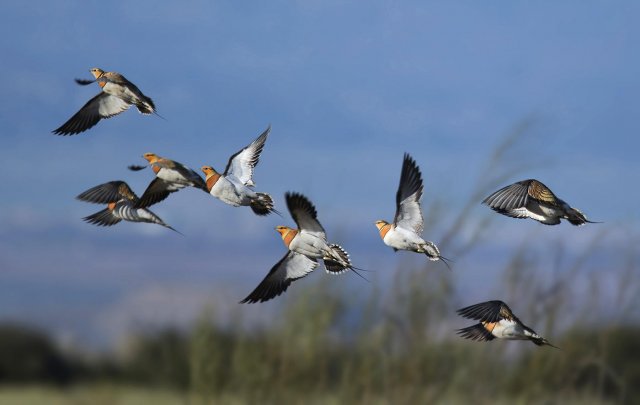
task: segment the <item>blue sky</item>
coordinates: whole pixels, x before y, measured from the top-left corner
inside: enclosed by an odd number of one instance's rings
[[[372,221],[392,218],[402,153],[410,152],[421,166],[425,183],[424,205],[445,201],[439,222],[424,235],[437,242],[471,193],[489,154],[506,134],[527,119],[531,124],[500,170],[526,163],[528,171],[513,174],[505,183],[532,177],[542,180],[562,198],[615,230],[614,240],[638,239],[639,107],[638,3],[570,2],[480,4],[476,2],[359,2],[325,1],[271,2],[118,2],[107,8],[104,2],[31,2],[0,5],[1,64],[0,167],[5,172],[0,214],[0,319],[20,319],[41,324],[81,340],[128,329],[130,313],[142,319],[180,320],[198,311],[203,302],[213,299],[235,305],[285,252],[273,226],[290,223],[282,196],[288,189],[305,193],[316,203],[324,227],[365,267],[374,267],[382,278],[407,260],[417,264],[421,258],[394,255],[380,243]],[[101,208],[73,199],[83,190],[109,180],[126,180],[140,195],[152,177],[150,171],[128,172],[126,165],[143,162],[141,154],[152,151],[197,169],[205,163],[223,169],[229,156],[258,136],[269,123],[273,129],[255,173],[257,190],[271,193],[284,217],[257,218],[247,209],[233,209],[194,189],[181,191],[151,209],[186,237],[146,224],[121,224],[108,230],[84,224],[80,219]],[[128,111],[79,135],[64,138],[50,134],[99,91],[97,86],[78,87],[72,79],[89,76],[93,66],[122,73],[154,100],[164,120]],[[503,251],[526,237],[571,240],[579,251],[596,235],[594,227],[573,228],[566,224],[552,228],[502,217],[494,219],[494,233],[467,259],[456,263],[456,283],[470,291],[478,278],[478,263],[488,263],[487,252]],[[471,212],[479,220],[493,214],[478,203]]]

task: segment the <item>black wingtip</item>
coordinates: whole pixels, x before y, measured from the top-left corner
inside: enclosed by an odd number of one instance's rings
[[[127,166],[127,168],[132,171],[140,171],[146,168],[148,166],[146,165],[137,165],[134,164]]]

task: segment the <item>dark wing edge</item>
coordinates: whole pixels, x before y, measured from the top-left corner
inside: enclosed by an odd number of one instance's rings
[[[107,93],[100,92],[86,103],[74,115],[58,128],[52,131],[55,135],[75,135],[83,132],[93,127],[103,118],[98,114],[90,114],[87,109],[92,103],[97,102],[98,98],[102,97]]]
[[[461,316],[465,318],[476,320],[483,322],[491,322],[489,323],[497,322],[502,319],[513,319],[514,317],[509,307],[504,302],[497,300],[488,301],[480,303],[457,310],[457,313]]]
[[[457,334],[466,339],[477,341],[490,341],[496,338],[480,323],[479,324],[473,325],[469,327],[463,328],[456,331]]]
[[[241,149],[231,156],[228,161],[223,174],[226,176],[229,172],[233,164],[233,160],[239,155],[249,148],[253,148],[254,149],[249,160],[249,166],[253,169],[259,162],[260,155],[262,152],[268,136],[271,130],[271,126],[270,124],[264,132],[259,136],[255,140],[245,147]]]
[[[126,198],[131,200],[131,197],[137,198],[125,181],[111,181],[96,186],[89,189],[76,196],[76,199],[87,202],[99,204],[107,204],[112,202],[116,202],[121,199]]]
[[[120,222],[122,218],[119,218],[113,215],[111,210],[106,208],[82,219],[88,223],[93,224],[99,226],[112,226]]]
[[[308,216],[310,220],[314,222],[322,229],[317,218],[317,212],[315,207],[307,197],[299,193],[293,192],[286,192],[285,197],[287,207],[292,217],[301,231],[304,227],[304,220],[306,219],[301,214]]]
[[[167,185],[165,181],[161,179],[156,177],[150,183],[144,192],[135,205],[135,208],[145,208],[155,204],[162,201],[167,198],[170,194],[179,190],[168,190]]]
[[[532,180],[527,180],[519,182],[504,187],[485,198],[482,203],[487,205],[492,209],[498,212],[503,213],[508,215],[511,210],[525,207],[526,203],[527,203],[529,184]]]
[[[404,154],[400,180],[396,196],[396,204],[399,209],[400,203],[413,194],[417,193],[416,200],[420,200],[423,190],[423,182],[421,172],[415,160],[407,153]]]
[[[294,256],[299,254],[289,251],[279,262],[274,265],[267,275],[253,291],[244,299],[239,303],[255,303],[268,301],[284,293],[292,282],[307,275],[308,271],[296,277],[291,277],[283,266],[288,265],[290,261],[295,259]],[[317,263],[311,267],[312,271],[317,265]]]
[[[249,295],[239,303],[244,304],[251,304],[268,301],[284,293],[292,282],[305,276],[315,269],[319,265],[316,261],[308,258],[301,254],[289,251],[280,261],[273,266],[267,275]],[[305,263],[307,267],[298,268],[297,271],[292,274],[286,266],[299,266]]]

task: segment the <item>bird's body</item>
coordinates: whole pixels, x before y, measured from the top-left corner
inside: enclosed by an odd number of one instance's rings
[[[213,196],[225,203],[235,207],[242,206],[249,206],[258,215],[265,215],[275,212],[272,197],[266,193],[255,192],[252,188],[255,184],[252,178],[253,170],[257,164],[270,130],[269,126],[260,136],[249,145],[230,157],[224,173],[219,173],[211,166],[204,166],[200,169],[205,173],[207,190]]]
[[[393,224],[387,224],[389,223],[381,225],[380,233],[384,243],[396,250],[405,250],[420,253],[431,253],[430,260],[438,260],[439,252],[433,243],[426,241],[415,232],[401,227],[397,227]]]
[[[107,204],[106,208],[98,212],[84,218],[86,222],[100,226],[111,226],[116,224],[123,220],[131,222],[139,222],[154,223],[168,228],[175,231],[175,229],[168,225],[159,217],[149,209],[137,206],[138,198],[126,183],[122,181],[112,181],[94,187],[80,194],[76,198],[83,201],[100,204]]]
[[[157,113],[153,101],[145,95],[132,83],[119,73],[115,72],[105,72],[97,67],[90,70],[96,80],[84,80],[76,79],[77,84],[86,85],[96,81],[103,90],[90,100],[75,114],[65,123],[52,132],[59,135],[73,135],[86,131],[98,123],[101,119],[110,118],[125,111],[133,104],[141,114]]]
[[[145,153],[143,156],[149,163],[156,177],[149,185],[138,202],[139,206],[144,207],[157,203],[165,199],[172,193],[186,187],[194,187],[202,190],[208,192],[207,186],[205,181],[198,173],[186,166],[178,162],[166,158],[160,157],[153,153]]]
[[[384,243],[396,250],[405,250],[425,254],[429,260],[435,261],[441,260],[448,266],[445,259],[440,253],[438,248],[433,242],[424,240],[421,236],[424,224],[420,200],[423,190],[423,184],[420,170],[412,157],[406,154],[404,156],[399,186],[396,195],[396,212],[393,224],[383,220],[377,220],[375,224]]]
[[[482,201],[493,210],[504,215],[516,218],[530,218],[547,225],[558,225],[564,219],[577,226],[590,222],[580,210],[572,207],[553,193],[549,188],[539,181],[534,179],[527,179],[507,186],[493,193]]]
[[[103,92],[119,98],[130,105],[134,105],[141,114],[151,114],[155,112],[155,106],[152,100],[141,92],[138,87],[129,81],[122,75],[116,72],[106,72],[96,69],[96,73],[92,71]]]
[[[202,169],[207,176],[207,185],[210,194],[225,203],[235,207],[242,206],[249,206],[253,200],[257,198],[257,193],[250,188],[241,183],[237,182],[233,177],[227,177],[220,175],[216,178],[215,174],[210,175],[205,170],[206,166]]]
[[[317,213],[312,203],[303,195],[296,193],[285,193],[287,206],[299,229],[282,226],[275,227],[288,250],[284,257],[274,266],[260,284],[241,303],[247,303],[264,302],[277,296],[286,291],[291,282],[303,277],[313,271],[318,265],[318,260],[323,260],[327,272],[333,274],[340,274],[350,269],[355,270],[346,251],[338,245],[328,243],[325,232],[317,219]]]
[[[478,324],[458,330],[458,334],[463,337],[468,339],[480,341],[489,341],[495,338],[511,340],[529,340],[538,346],[547,345],[555,347],[544,338],[539,335],[532,329],[525,325],[516,317],[508,306],[502,301],[494,300],[477,304],[457,310],[458,314],[466,318],[480,321]]]

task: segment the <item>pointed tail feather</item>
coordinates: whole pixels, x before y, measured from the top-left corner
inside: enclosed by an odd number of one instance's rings
[[[442,261],[451,272],[452,270],[452,269],[449,263],[454,261],[445,257],[441,255],[439,257],[440,261]]]
[[[579,210],[574,208],[568,211],[567,212],[567,220],[572,224],[576,226],[580,226],[585,224],[586,223],[602,223],[600,222],[596,222],[588,220],[584,214]]]

